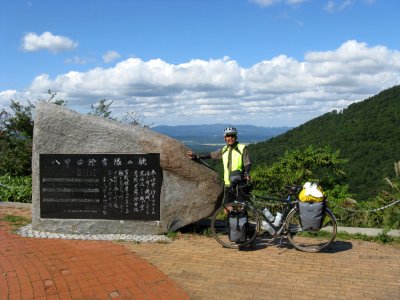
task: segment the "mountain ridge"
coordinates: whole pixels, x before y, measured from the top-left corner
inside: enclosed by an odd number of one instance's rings
[[[207,151],[212,151],[224,144],[223,133],[223,129],[227,127],[235,127],[238,131],[238,138],[241,142],[246,144],[259,142],[260,141],[264,141],[272,137],[283,133],[292,128],[293,127],[264,127],[252,125],[239,125],[235,126],[230,124],[217,123],[215,124],[189,125],[174,125],[176,126],[163,125],[152,127],[151,129],[159,133],[164,134],[181,141],[190,147],[198,150]]]
[[[311,120],[282,134],[265,141],[249,145],[249,149],[254,163],[271,163],[280,157],[285,151],[296,148],[301,149],[311,145],[315,148],[328,147],[335,151],[339,150],[342,158],[349,159],[345,167],[351,191],[363,198],[376,196],[379,192],[388,187],[384,180],[384,176],[394,176],[393,164],[400,160],[400,102],[400,86],[394,86],[360,102],[354,103],[341,111],[334,110]]]

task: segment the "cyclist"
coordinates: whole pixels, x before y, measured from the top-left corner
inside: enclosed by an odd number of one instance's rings
[[[207,154],[201,155],[188,150],[187,154],[192,160],[205,159],[209,159],[218,160],[222,159],[224,168],[224,203],[232,202],[237,198],[231,188],[231,173],[240,171],[242,178],[248,181],[250,177],[251,162],[248,150],[245,145],[238,142],[237,137],[238,133],[236,127],[228,127],[223,130],[226,146],[218,150]]]

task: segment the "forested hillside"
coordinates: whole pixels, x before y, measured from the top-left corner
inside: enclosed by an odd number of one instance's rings
[[[353,104],[343,111],[334,111],[321,116],[310,121],[281,135],[260,143],[248,145],[254,164],[271,163],[283,155],[286,150],[295,149],[303,149],[311,144],[315,148],[329,146],[333,150],[340,150],[342,158],[349,159],[345,167],[347,175],[347,180],[350,186],[350,191],[357,194],[356,199],[361,200],[367,200],[389,186],[384,181],[385,176],[394,177],[394,162],[400,161],[400,86],[395,86],[361,102]]]

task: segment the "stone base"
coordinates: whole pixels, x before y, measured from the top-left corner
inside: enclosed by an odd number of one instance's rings
[[[66,234],[138,234],[142,235],[159,234],[163,234],[164,230],[158,221],[141,221],[119,220],[94,220],[72,219],[39,219],[32,224],[32,228],[39,231]]]
[[[32,230],[32,224],[28,224],[17,231],[17,233],[23,237],[55,239],[80,240],[90,240],[113,241],[125,241],[141,243],[146,242],[158,242],[168,243],[172,241],[170,238],[164,235],[146,235],[124,234],[75,234],[53,233],[44,231]]]

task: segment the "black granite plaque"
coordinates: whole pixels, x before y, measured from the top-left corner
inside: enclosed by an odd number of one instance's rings
[[[162,170],[160,166],[160,155],[156,153],[152,154],[40,154],[40,206],[41,218],[78,219],[144,220],[160,220],[160,196],[162,180]]]

